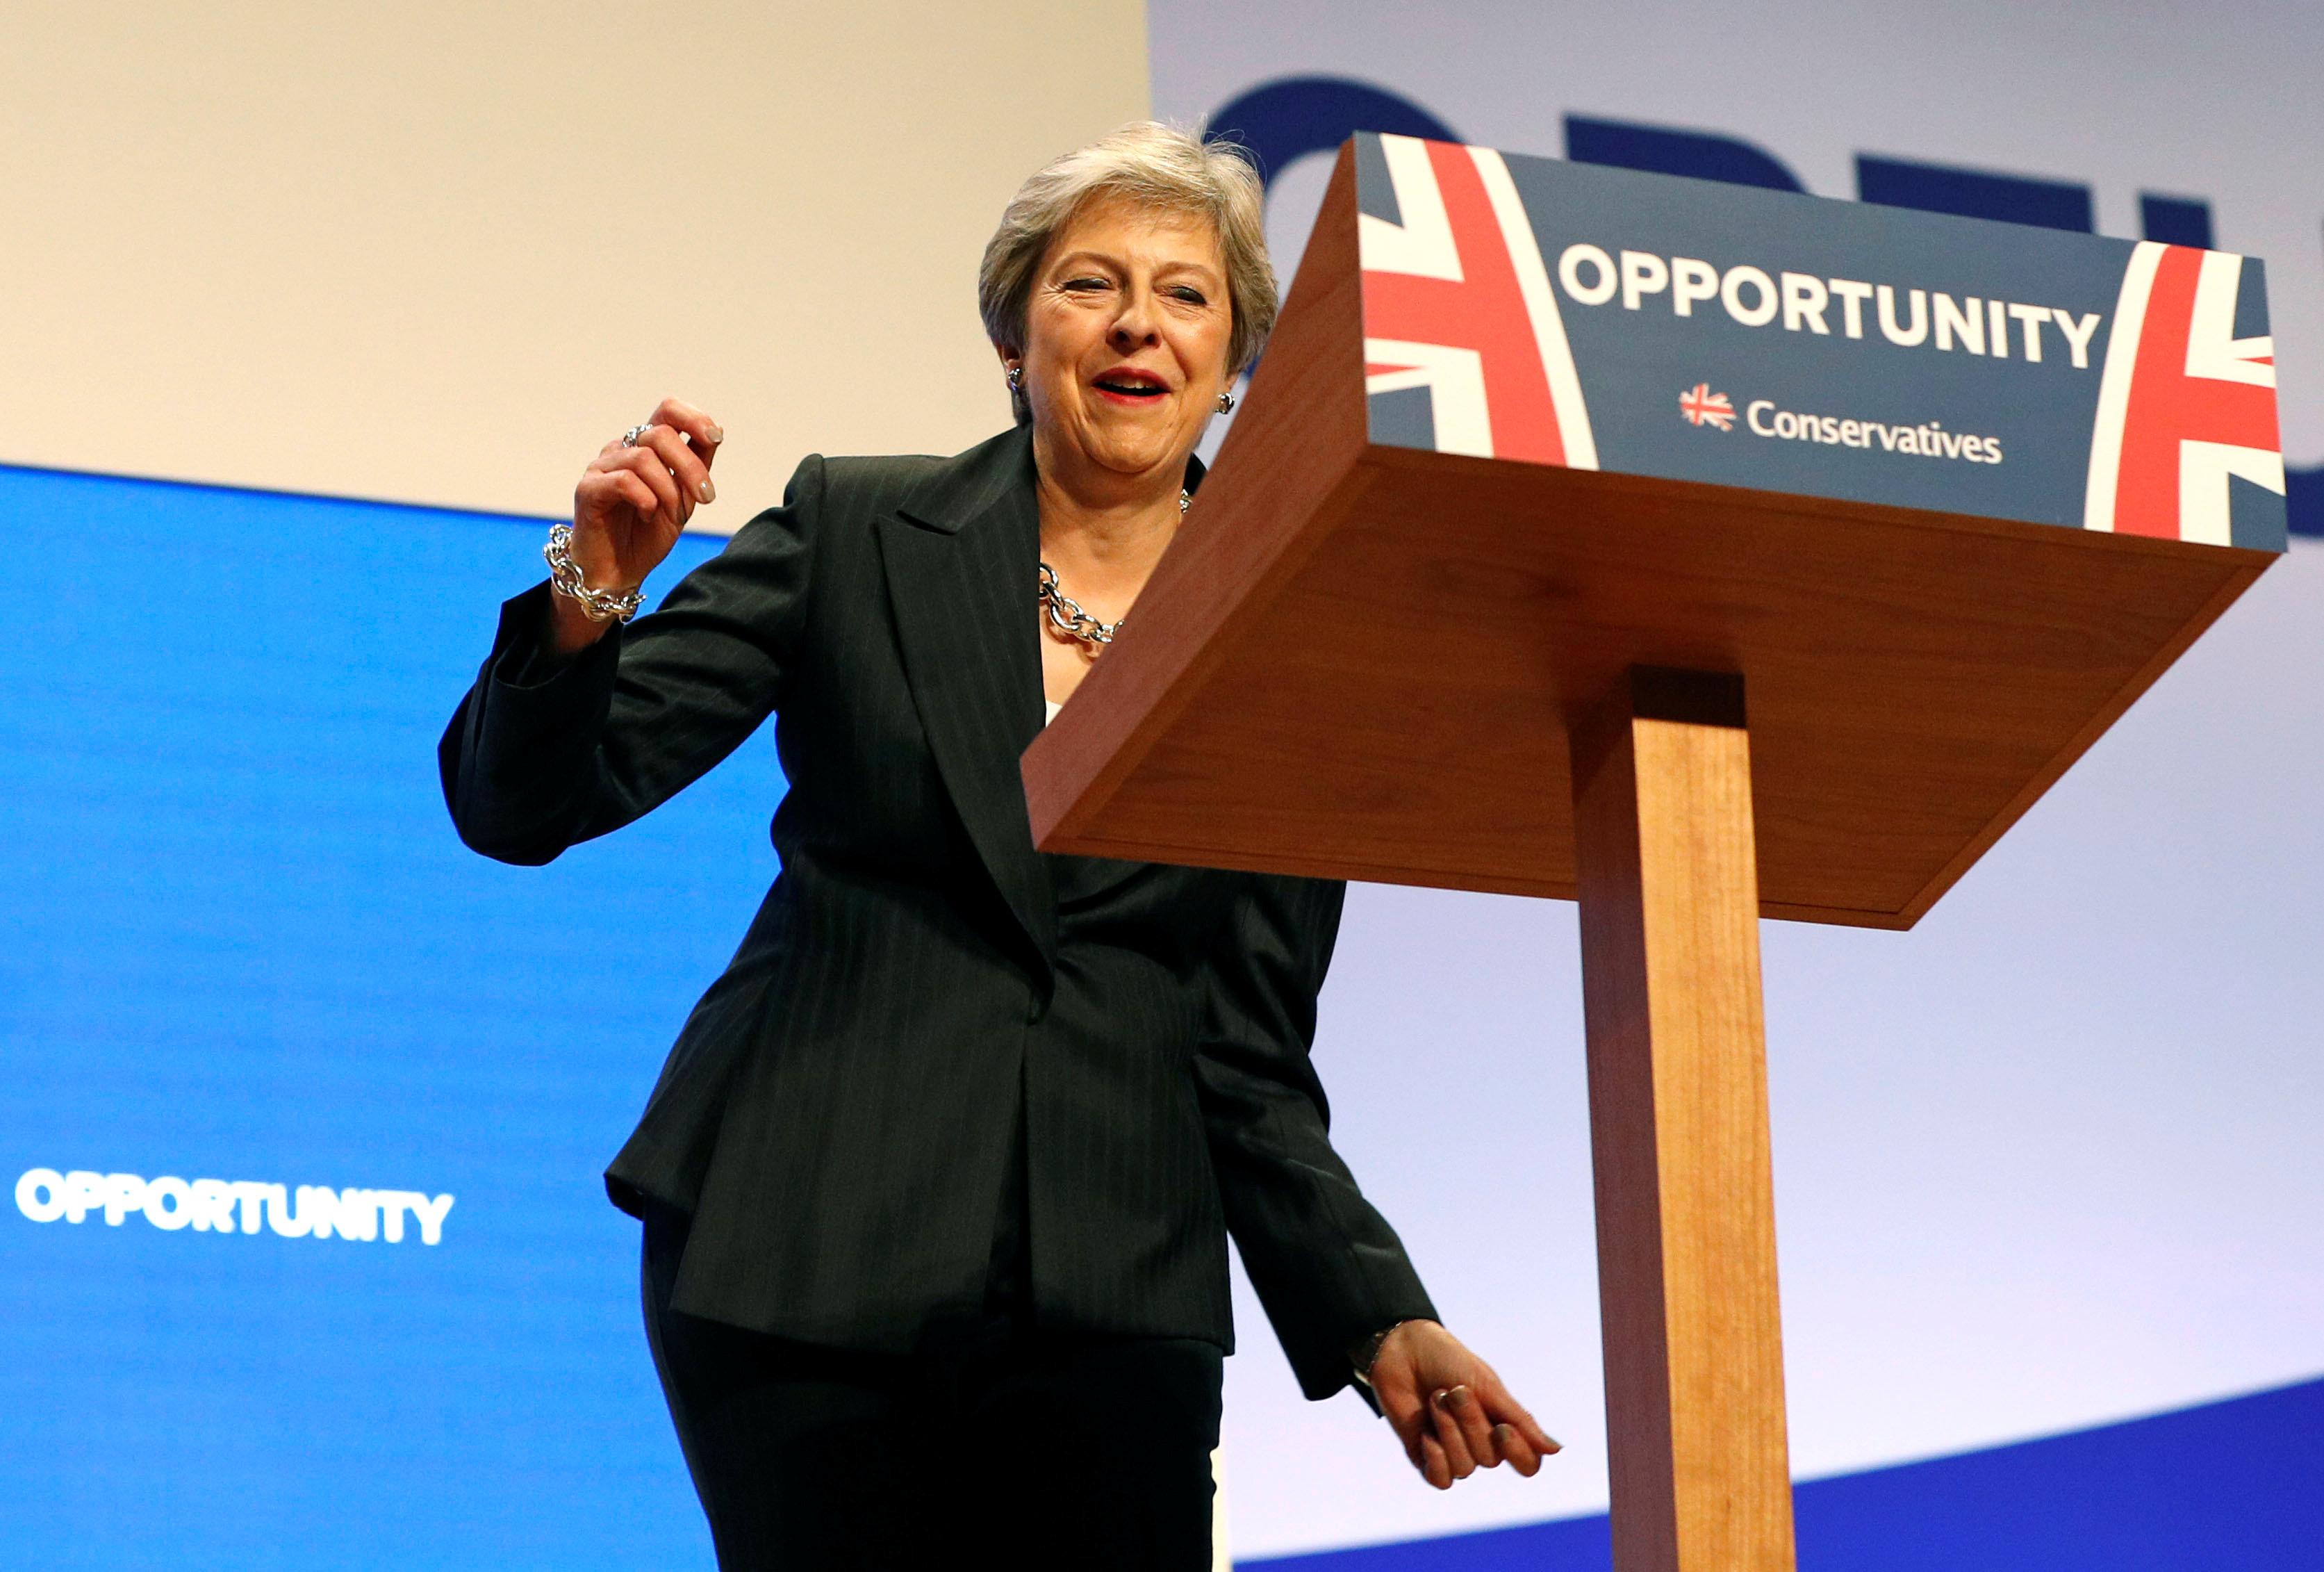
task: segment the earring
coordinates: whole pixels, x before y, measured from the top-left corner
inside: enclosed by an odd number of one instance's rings
[[[1013,393],[1021,393],[1021,381],[1022,372],[1021,364],[1011,364],[1008,368],[1006,380],[1009,390]]]
[[[1223,415],[1231,413],[1237,403],[1235,396],[1230,392],[1222,391],[1218,397],[1217,407],[1218,413]]]

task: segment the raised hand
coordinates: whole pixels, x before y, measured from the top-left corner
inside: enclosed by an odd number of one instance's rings
[[[1442,1491],[1477,1470],[1508,1462],[1526,1477],[1536,1473],[1543,1458],[1562,1449],[1508,1392],[1492,1369],[1435,1321],[1413,1320],[1397,1327],[1382,1344],[1369,1376],[1374,1392],[1413,1465],[1431,1484]]]
[[[664,399],[633,442],[620,438],[608,442],[586,469],[576,489],[571,557],[589,587],[618,595],[636,589],[668,555],[696,507],[715,500],[709,470],[724,434],[710,416],[680,400]],[[567,652],[594,642],[609,624],[592,621],[576,601],[552,595],[554,643]]]

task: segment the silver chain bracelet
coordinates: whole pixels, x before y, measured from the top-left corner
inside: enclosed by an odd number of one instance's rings
[[[577,602],[586,615],[594,622],[617,621],[625,624],[633,618],[641,605],[641,589],[620,596],[589,587],[581,571],[569,555],[573,533],[569,524],[558,523],[553,526],[542,552],[550,570],[552,589]]]

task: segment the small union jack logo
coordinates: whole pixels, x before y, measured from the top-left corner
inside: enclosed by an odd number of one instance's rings
[[[1722,430],[1732,430],[1736,414],[1729,397],[1722,393],[1711,393],[1706,382],[1680,395],[1680,406],[1683,416],[1689,423],[1699,426],[1708,423]]]

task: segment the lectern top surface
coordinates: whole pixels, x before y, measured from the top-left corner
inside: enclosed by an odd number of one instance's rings
[[[1748,190],[1394,137],[1358,136],[1342,154],[1263,366],[1180,535],[1141,596],[1136,617],[1024,761],[1034,836],[1048,850],[1558,896],[1574,889],[1568,728],[1637,664],[1739,673],[1745,679],[1763,911],[1863,926],[1909,927],[2283,549],[2283,485],[2261,267],[2244,257]]]

